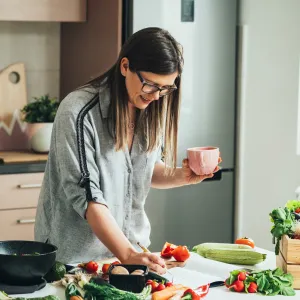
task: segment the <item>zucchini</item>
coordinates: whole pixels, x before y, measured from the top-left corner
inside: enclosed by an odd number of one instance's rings
[[[250,246],[246,245],[235,244],[223,243],[203,243],[198,245],[197,245],[192,248],[192,252],[195,252],[202,256],[205,256],[205,254],[208,250],[225,249],[231,249],[235,250],[240,249],[244,249],[253,250]]]
[[[222,249],[210,249],[206,251],[204,257],[209,259],[218,261],[231,264],[246,265],[254,265],[263,262],[266,258],[266,254],[263,254],[252,250],[244,249],[224,249],[220,248]]]
[[[48,295],[48,296],[36,298],[25,298],[21,297],[17,298],[9,298],[12,300],[61,300],[60,298],[54,295]]]

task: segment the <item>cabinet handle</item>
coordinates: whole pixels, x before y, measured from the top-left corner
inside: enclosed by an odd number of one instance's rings
[[[41,183],[37,183],[35,184],[22,184],[17,186],[17,188],[22,189],[38,188],[41,188],[42,184]]]
[[[35,223],[35,219],[34,218],[32,219],[21,219],[17,220],[17,223],[20,224],[30,224]]]

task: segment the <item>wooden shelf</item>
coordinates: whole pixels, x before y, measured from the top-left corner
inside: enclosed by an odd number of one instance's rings
[[[87,0],[0,0],[0,21],[36,21],[59,22],[86,22],[86,12]]]
[[[0,151],[0,163],[2,164],[19,163],[38,162],[46,162],[48,158],[48,154],[41,154],[28,151]]]

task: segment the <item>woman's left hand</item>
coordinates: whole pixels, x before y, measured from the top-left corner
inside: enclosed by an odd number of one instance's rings
[[[195,184],[199,183],[208,178],[212,178],[213,177],[215,172],[219,171],[219,166],[217,166],[212,174],[204,175],[197,175],[191,170],[189,166],[188,159],[184,159],[182,162],[182,170],[184,178],[184,180],[186,183],[187,184]],[[219,157],[218,163],[221,163],[222,161],[221,157]]]

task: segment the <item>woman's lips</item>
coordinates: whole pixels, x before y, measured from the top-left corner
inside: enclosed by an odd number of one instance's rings
[[[145,98],[142,96],[140,96],[143,102],[147,104],[148,104],[153,100],[149,100]]]

